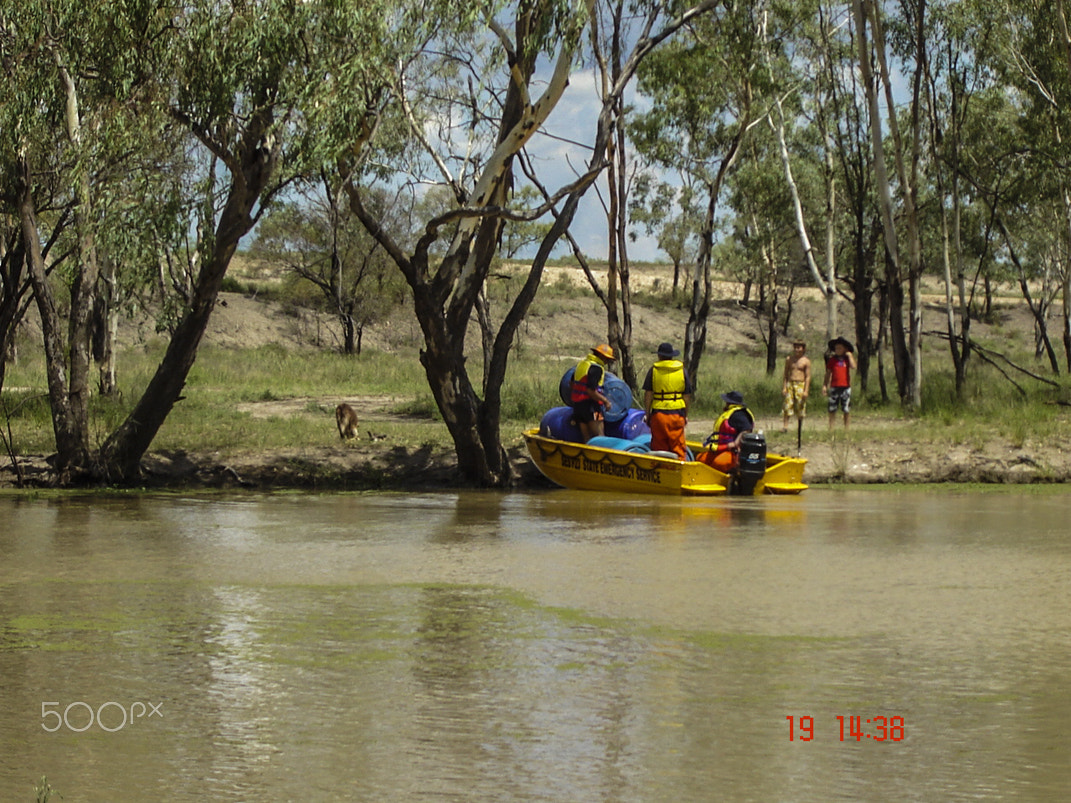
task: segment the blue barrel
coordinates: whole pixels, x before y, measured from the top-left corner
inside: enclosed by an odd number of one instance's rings
[[[603,448],[612,449],[629,452],[638,452],[645,453],[650,451],[649,445],[626,439],[607,436],[598,436],[591,439],[588,443],[589,446],[597,446]]]
[[[576,366],[574,365],[567,370],[562,377],[559,384],[559,396],[564,405],[571,405],[571,389],[572,381]]]
[[[632,393],[629,385],[607,370],[602,390],[612,404],[609,409],[604,410],[604,418],[607,423],[619,421],[626,416],[632,401]],[[559,384],[559,395],[563,403],[567,405],[571,404],[571,385],[576,366],[571,366],[562,377]]]
[[[579,428],[572,421],[572,407],[555,407],[548,411],[541,420],[539,430],[540,435],[569,442],[583,442]]]
[[[635,440],[644,435],[650,436],[650,428],[644,420],[644,410],[630,407],[622,418],[612,421],[607,417],[605,428],[605,435],[630,440]]]
[[[627,416],[632,402],[632,392],[630,387],[622,380],[608,373],[604,381],[603,394],[610,400],[611,406],[604,410],[604,418],[607,424],[619,422]]]

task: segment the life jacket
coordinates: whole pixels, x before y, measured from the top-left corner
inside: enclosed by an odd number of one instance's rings
[[[685,380],[684,364],[680,360],[670,359],[656,362],[652,368],[651,385],[653,394],[652,411],[674,411],[686,409],[684,394],[686,385]]]
[[[730,419],[736,411],[741,410],[748,416],[753,429],[755,421],[753,414],[744,405],[729,405],[722,413],[714,424],[714,430],[712,435],[714,451],[725,451],[740,433],[730,425]]]
[[[590,354],[580,362],[574,370],[573,379],[571,383],[571,403],[576,403],[590,398],[588,391],[589,386],[586,379],[591,366],[596,366],[602,370],[598,384],[600,388],[605,377],[605,363],[594,354]]]

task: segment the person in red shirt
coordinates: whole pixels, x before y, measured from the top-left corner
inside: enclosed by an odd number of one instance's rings
[[[830,353],[826,361],[826,370],[822,391],[828,395],[829,429],[834,429],[837,409],[842,410],[845,430],[849,428],[851,393],[851,372],[857,365],[852,344],[842,336],[830,341],[828,345]]]

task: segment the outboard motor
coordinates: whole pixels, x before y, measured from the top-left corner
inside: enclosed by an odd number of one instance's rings
[[[763,432],[747,432],[742,435],[739,452],[739,461],[734,473],[731,489],[732,495],[752,495],[757,482],[764,477],[766,466],[766,459],[767,447]]]

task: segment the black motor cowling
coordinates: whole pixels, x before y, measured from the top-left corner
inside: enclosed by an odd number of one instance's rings
[[[746,432],[741,439],[738,464],[734,472],[731,492],[735,495],[749,495],[753,494],[755,486],[763,477],[765,472],[767,448],[764,434],[760,432]]]

